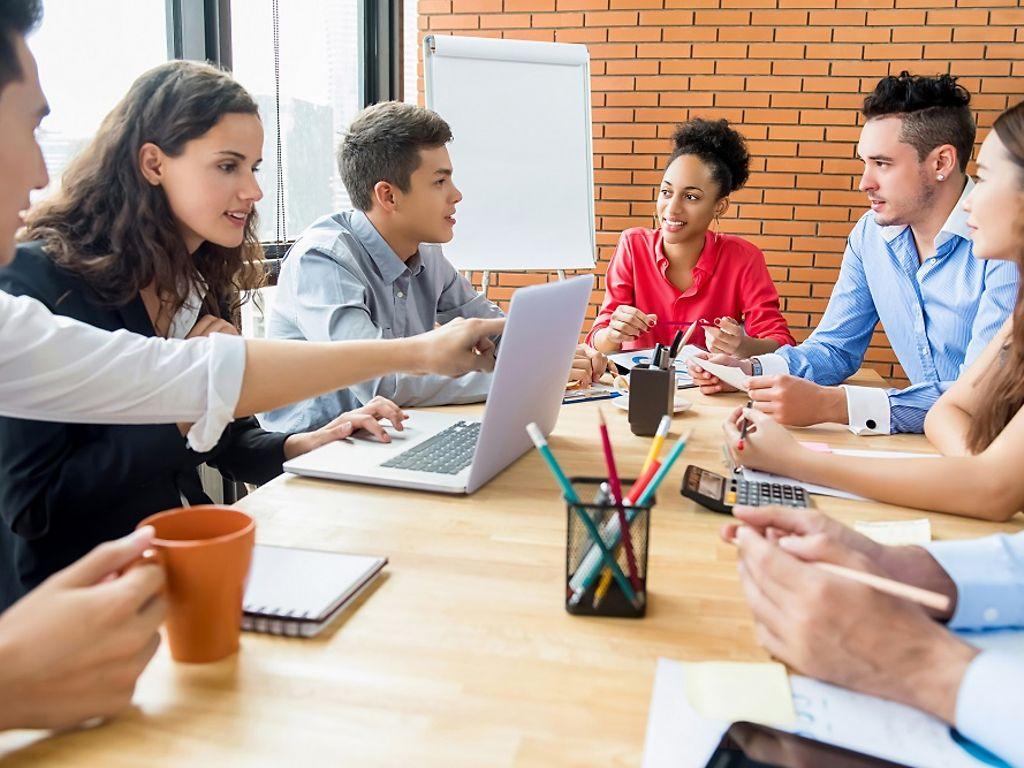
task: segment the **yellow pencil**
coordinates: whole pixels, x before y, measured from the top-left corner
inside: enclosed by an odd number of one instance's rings
[[[601,575],[599,583],[595,590],[592,606],[596,609],[600,604],[611,585],[612,577],[611,570],[605,567]]]
[[[671,415],[665,415],[662,418],[652,442],[649,452],[646,458],[641,471],[641,476],[645,472],[654,461],[658,459],[659,455],[667,434],[671,426]]]

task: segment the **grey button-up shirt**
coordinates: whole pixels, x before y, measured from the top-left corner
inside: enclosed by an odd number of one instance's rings
[[[440,245],[421,244],[416,255],[403,263],[362,211],[343,211],[320,219],[308,228],[290,250],[282,266],[274,302],[268,317],[268,337],[317,341],[399,338],[426,332],[457,317],[503,317],[501,309],[474,290],[443,255]],[[491,374],[473,373],[456,379],[433,375],[393,374],[259,415],[266,430],[295,432],[318,428],[342,413],[362,405],[378,394],[404,406],[422,406],[483,401],[490,386]]]

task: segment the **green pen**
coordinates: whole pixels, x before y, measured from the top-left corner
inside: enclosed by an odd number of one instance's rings
[[[599,548],[605,563],[611,570],[615,579],[623,593],[638,610],[641,606],[635,592],[616,561],[610,549],[602,538],[598,529],[591,518],[580,506],[582,502],[554,457],[542,432],[536,424],[532,422],[525,427],[527,432],[557,481],[562,488],[565,497],[570,503],[587,530],[591,538]]]

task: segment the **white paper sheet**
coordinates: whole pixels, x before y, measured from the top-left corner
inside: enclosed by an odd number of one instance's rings
[[[802,482],[792,478],[751,469],[743,468],[742,472],[745,480],[757,482],[772,482],[802,486],[809,494],[823,495],[852,500],[867,500],[866,498],[853,493],[825,486]],[[827,452],[834,455],[867,458],[905,459],[910,458],[937,458],[937,454],[930,454],[869,450],[829,448]],[[820,444],[812,443],[806,447],[823,452],[820,448],[810,448]]]
[[[939,458],[938,454],[902,452],[878,450],[869,450],[838,448],[834,448],[829,451],[835,455],[866,458],[906,459],[917,458]]]
[[[802,486],[808,494],[824,495],[853,500],[868,500],[861,496],[829,487],[806,483],[788,477],[750,469],[743,467],[742,474],[745,480],[756,482],[772,482]]]
[[[707,360],[699,360],[698,363],[705,371],[717,377],[727,384],[744,392],[748,392],[749,388],[749,378],[740,368],[718,364]]]

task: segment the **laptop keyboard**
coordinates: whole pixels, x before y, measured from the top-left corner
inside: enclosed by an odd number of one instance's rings
[[[384,467],[455,475],[471,463],[480,432],[481,422],[471,422],[459,421],[430,438],[382,463]]]

